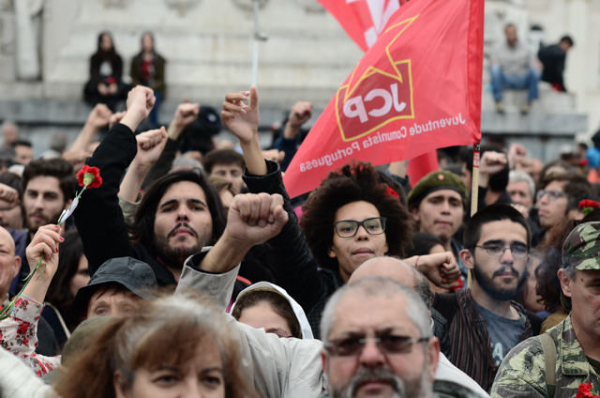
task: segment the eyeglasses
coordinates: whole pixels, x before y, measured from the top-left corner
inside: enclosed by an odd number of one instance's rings
[[[369,218],[362,221],[350,220],[342,220],[334,223],[334,229],[338,236],[342,238],[349,238],[355,236],[360,226],[364,228],[369,235],[378,235],[384,233],[386,222],[386,217],[375,217],[373,218]]]
[[[539,202],[545,196],[543,195],[548,195],[548,199],[551,201],[554,201],[562,197],[566,197],[567,196],[565,192],[554,190],[541,190],[537,192],[536,197],[536,201]]]
[[[511,243],[508,247],[503,244],[489,244],[485,245],[475,246],[476,247],[484,249],[488,255],[496,257],[501,257],[506,250],[510,250],[512,255],[516,259],[522,259],[526,258],[529,252],[527,251],[529,250],[527,245],[520,243]]]
[[[405,336],[390,334],[385,334],[378,337],[365,337],[357,336],[334,340],[332,340],[324,344],[325,349],[333,356],[340,356],[344,357],[361,355],[367,341],[371,340],[375,342],[380,352],[384,354],[402,354],[411,352],[412,346],[416,343],[428,342],[431,337],[412,338]]]

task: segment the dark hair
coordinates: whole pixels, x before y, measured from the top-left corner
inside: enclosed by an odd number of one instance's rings
[[[536,286],[535,293],[539,292],[538,291],[537,286],[537,277],[539,268],[541,268],[541,262],[543,259],[543,253],[536,249],[532,249],[529,254],[529,258],[526,270],[528,279],[531,275],[532,276],[529,272],[529,268],[533,261],[539,260],[540,262],[534,270],[533,277],[536,278]],[[517,292],[517,296],[514,299],[529,310],[526,306],[525,298],[529,292],[528,283],[522,283]],[[542,301],[539,303],[543,305]]]
[[[561,37],[560,42],[566,42],[572,47],[574,46],[574,42],[571,36],[569,35],[565,35]]]
[[[347,164],[339,170],[331,173],[322,181],[320,186],[309,196],[303,207],[304,213],[301,222],[308,244],[319,265],[330,269],[337,273],[339,272],[337,260],[328,256],[328,252],[333,243],[333,225],[336,211],[340,208],[353,202],[364,201],[371,203],[377,208],[381,216],[387,218],[385,232],[388,249],[387,255],[394,256],[402,256],[404,252],[404,247],[410,240],[412,229],[409,213],[396,197],[386,193],[388,186],[381,182],[377,170],[369,163]]]
[[[595,209],[581,220],[565,220],[561,223],[551,228],[547,233],[548,237],[539,247],[545,254],[539,267],[536,273],[537,282],[537,292],[542,298],[542,302],[548,311],[553,312],[563,306],[568,313],[570,300],[563,296],[559,279],[557,275],[558,270],[563,267],[562,258],[562,247],[564,242],[569,234],[577,225],[587,222],[600,221],[600,209]]]
[[[519,224],[525,228],[527,235],[527,245],[531,245],[531,233],[527,221],[521,214],[521,213],[511,206],[503,204],[492,204],[494,205],[487,206],[480,210],[466,222],[463,237],[464,247],[472,251],[475,247],[481,237],[481,230],[483,225],[492,222],[507,220]]]
[[[146,31],[142,33],[140,40],[140,44],[143,45],[143,40],[145,36],[149,36],[151,38],[153,46],[153,50],[154,48],[155,38],[153,32],[151,31]]]
[[[212,172],[212,168],[216,165],[228,164],[234,164],[238,165],[243,168],[244,166],[244,159],[242,155],[232,149],[219,149],[211,151],[204,156],[203,161],[203,165],[207,174],[209,174]]]
[[[509,182],[509,173],[510,171],[508,162],[502,170],[490,176],[489,183],[489,189],[493,192],[504,192]],[[473,166],[473,148],[466,147],[462,151],[461,156],[462,160],[465,164],[466,169],[470,172],[472,172]],[[487,152],[491,151],[496,152],[505,153],[505,151],[495,145],[482,145],[480,152],[481,157]]]
[[[592,188],[592,186],[585,177],[578,175],[572,175],[563,190],[568,196],[568,202],[566,212],[579,209],[579,203],[581,200],[590,199],[596,200],[597,199]]]
[[[406,248],[406,256],[410,257],[418,255],[427,255],[434,246],[439,245],[443,246],[441,240],[436,236],[426,232],[415,232],[412,237],[412,244]]]
[[[256,290],[245,293],[237,299],[235,306],[231,313],[232,316],[238,321],[244,310],[255,306],[262,302],[267,302],[273,310],[276,313],[285,320],[291,332],[293,337],[301,339],[303,338],[300,324],[288,300],[276,292],[264,290]]]
[[[19,139],[15,141],[10,145],[14,148],[18,146],[23,146],[27,147],[32,148],[32,144],[31,141],[23,139]]]
[[[546,250],[541,262],[537,269],[535,274],[537,282],[536,293],[541,296],[541,302],[547,311],[554,312],[562,307],[561,296],[561,285],[557,273],[561,266],[561,250],[553,247]]]
[[[591,185],[584,176],[574,173],[559,173],[557,174],[552,174],[544,178],[541,185],[543,189],[553,182],[564,182],[566,183],[563,189],[564,193],[567,195],[568,201],[566,212],[577,209],[581,200],[588,199],[595,199],[595,195]]]
[[[43,176],[54,177],[58,179],[59,181],[60,188],[63,194],[65,202],[74,198],[77,184],[72,165],[64,159],[58,158],[52,159],[38,159],[32,161],[24,168],[22,186],[24,191],[26,191],[29,181],[37,177]]]
[[[546,164],[542,169],[540,173],[539,180],[539,189],[543,189],[547,185],[554,180],[561,181],[564,175],[569,175],[574,170],[569,164],[561,160],[556,160]],[[564,169],[564,172],[555,172],[547,176],[549,170],[554,167],[560,167]]]
[[[212,220],[212,239],[211,244],[215,243],[224,231],[226,222],[225,213],[218,193],[204,176],[190,170],[179,170],[169,173],[153,182],[149,187],[141,202],[137,211],[135,217],[131,230],[135,238],[151,252],[155,249],[154,238],[154,223],[158,206],[160,201],[171,185],[181,182],[191,182],[196,184],[203,190],[206,197],[207,204]]]
[[[103,31],[98,34],[97,41],[97,49],[96,54],[108,54],[112,56],[116,55],[116,50],[113,37],[111,33],[108,31]],[[106,35],[110,38],[111,42],[111,49],[107,51],[102,50],[101,45],[103,36],[104,36]]]
[[[8,171],[0,173],[0,183],[7,185],[11,187],[17,191],[18,195],[20,201],[22,201],[23,195],[23,189],[22,178],[18,175],[14,173]]]
[[[384,172],[378,170],[379,178],[379,182],[385,184],[393,191],[398,195],[398,199],[403,206],[407,207],[407,195],[405,190],[401,183],[389,175]]]
[[[72,228],[64,234],[64,241],[58,245],[60,253],[57,272],[53,278],[46,295],[46,301],[52,304],[64,315],[72,303],[75,297],[71,294],[70,287],[70,282],[76,274],[78,269],[80,259],[84,254],[82,241],[80,236],[76,229]]]

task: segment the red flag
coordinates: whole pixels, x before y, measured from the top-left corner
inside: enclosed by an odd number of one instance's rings
[[[435,171],[439,169],[439,165],[438,160],[437,151],[433,150],[425,153],[410,160],[407,167],[407,175],[409,176],[409,180],[410,184],[414,187],[421,179],[431,172]]]
[[[407,0],[318,0],[320,4],[334,16],[347,33],[364,52],[373,46],[377,38],[386,26],[389,19],[400,7],[400,3],[404,3]]]
[[[377,165],[416,157],[435,148],[457,145],[471,145],[480,140],[482,65],[483,61],[483,14],[484,0],[418,0],[409,2],[395,13],[373,47],[368,51],[337,92],[313,127],[288,168],[285,177],[286,187],[291,196],[296,196],[315,188],[328,173],[353,159],[372,162]]]
[[[408,0],[376,0],[358,1],[318,0],[338,21],[353,40],[365,51],[373,45],[379,35],[383,30],[393,13],[397,11],[400,6],[405,4]],[[407,169],[407,174],[413,187],[423,177],[433,171],[438,170],[439,166],[437,156],[437,152],[435,150],[410,160]]]

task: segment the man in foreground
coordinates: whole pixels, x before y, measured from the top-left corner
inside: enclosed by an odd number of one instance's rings
[[[600,222],[591,222],[578,225],[568,236],[563,245],[563,267],[558,272],[563,295],[571,301],[572,309],[570,315],[561,323],[542,335],[530,338],[515,347],[503,361],[493,385],[491,395],[498,398],[511,397],[547,397],[562,398],[579,396],[578,391],[582,383],[591,383],[591,390],[594,395],[600,393]]]

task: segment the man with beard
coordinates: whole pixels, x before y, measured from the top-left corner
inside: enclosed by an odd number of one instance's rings
[[[24,277],[29,274],[30,270],[25,253],[25,249],[37,231],[39,227],[47,224],[56,223],[63,210],[69,206],[74,197],[76,188],[76,181],[72,166],[66,161],[62,159],[41,159],[30,162],[24,169],[22,180],[23,192],[23,207],[25,214],[26,230],[9,230],[15,242],[16,253],[21,259],[22,263],[20,271],[11,286],[11,293],[15,294],[20,290]]]
[[[539,333],[540,320],[513,300],[520,286],[525,282],[531,237],[526,220],[516,209],[507,205],[491,205],[479,211],[467,222],[464,233],[464,248],[460,253],[463,263],[470,271],[472,278],[469,288],[450,294],[436,296],[433,307],[443,315],[443,331],[438,335],[442,340],[442,351],[453,363],[481,385],[485,390],[489,391],[498,367],[509,350],[526,338]]]
[[[433,389],[436,398],[490,398],[473,380],[452,365],[443,355],[439,355],[439,343],[432,336],[429,310],[432,296],[427,279],[412,266],[401,260],[390,257],[375,257],[365,262],[355,271],[339,293],[334,294],[323,315],[321,328],[325,341],[306,339],[286,339],[241,323],[232,323],[232,329],[239,334],[240,350],[246,364],[249,376],[253,381],[261,397],[311,398],[336,396],[353,397],[371,396],[384,397],[430,397],[432,361],[428,356],[440,357],[436,362]],[[207,257],[221,258],[213,249],[192,256],[187,260],[177,291],[184,292],[189,289],[208,291],[224,311],[230,301],[232,286],[239,267],[232,268],[225,266],[221,260],[215,264]],[[412,337],[421,336],[423,341],[409,344],[405,341],[396,341],[395,349],[391,337],[399,335]],[[353,353],[339,350],[348,344],[340,345],[339,336],[353,345],[358,345]],[[238,257],[243,257],[244,250],[236,248],[228,251],[239,252]],[[414,293],[405,295],[406,288]]]
[[[133,133],[141,122],[147,117],[153,106],[154,98],[152,90],[138,85],[129,94],[126,113],[120,123],[115,125],[88,161],[88,165],[99,167],[103,180],[103,185],[86,193],[75,213],[75,220],[82,239],[91,275],[108,259],[120,257],[133,257],[151,265],[159,285],[173,285],[179,278],[185,259],[206,246],[215,244],[222,236],[225,227],[225,215],[218,194],[203,176],[193,171],[176,171],[156,180],[147,190],[140,204],[130,231],[125,223],[118,201],[119,185],[126,170],[138,152],[158,148],[159,152],[167,139],[163,129],[144,133],[146,139],[140,142]],[[249,202],[251,206],[256,205],[261,206],[272,198],[254,196]],[[128,232],[133,232],[134,242],[130,241]],[[229,244],[233,245],[242,243],[228,239]]]

